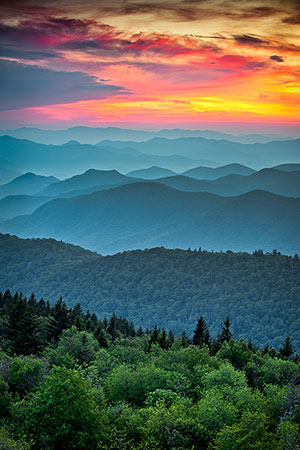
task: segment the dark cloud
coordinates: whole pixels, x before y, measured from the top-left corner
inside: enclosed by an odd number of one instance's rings
[[[299,25],[300,23],[300,14],[297,15],[291,16],[290,16],[283,19],[282,22],[285,23],[295,25]]]
[[[236,11],[236,14],[237,18],[244,19],[252,19],[258,18],[256,19],[267,17],[278,14],[281,11],[277,8],[266,6],[262,6],[260,7],[247,8],[243,8],[239,11]]]
[[[253,46],[255,47],[263,45],[268,44],[268,42],[262,39],[252,35],[242,34],[244,35],[236,35],[234,36],[234,40],[239,43],[244,45]]]
[[[1,110],[9,110],[48,105],[68,103],[83,100],[107,98],[125,92],[120,86],[108,85],[98,82],[96,78],[80,72],[71,72],[55,71],[35,66],[30,66],[5,60],[0,60],[0,96],[1,100],[0,107]]]
[[[275,61],[278,62],[284,62],[284,59],[281,57],[277,55],[272,55],[271,57],[270,55],[270,59]]]
[[[57,56],[57,53],[53,51],[37,51],[23,50],[19,47],[21,46],[9,45],[1,45],[0,43],[0,57],[19,59],[30,61],[45,60],[43,59],[53,58]]]

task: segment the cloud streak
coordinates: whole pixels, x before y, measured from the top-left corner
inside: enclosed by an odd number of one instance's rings
[[[2,60],[0,63],[0,96],[1,100],[0,107],[1,110],[11,110],[32,107],[65,103],[69,103],[82,100],[96,99],[102,99],[125,93],[124,89],[120,87],[112,85],[107,85],[97,81],[96,78],[80,72],[64,72],[54,71],[43,68]]]

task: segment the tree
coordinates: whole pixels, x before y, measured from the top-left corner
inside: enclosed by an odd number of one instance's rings
[[[160,347],[164,350],[167,350],[169,346],[165,329],[163,328],[161,333],[159,337],[159,343]]]
[[[279,356],[284,359],[289,359],[291,356],[295,351],[295,349],[291,342],[290,337],[291,336],[287,336],[282,346],[279,350]]]
[[[70,313],[65,303],[62,299],[62,296],[56,303],[52,309],[50,313],[51,315],[49,319],[48,333],[50,337],[53,337],[55,341],[59,341],[58,340],[62,332],[62,331],[70,326]]]
[[[156,323],[151,333],[151,335],[149,343],[149,352],[153,343],[154,344],[158,343],[159,339],[160,331],[157,326],[157,324]]]
[[[107,331],[111,336],[113,344],[118,336],[117,323],[117,318],[114,313],[112,315],[108,323],[107,327]]]
[[[95,338],[98,342],[101,348],[107,348],[108,345],[107,340],[106,334],[101,323],[99,323],[96,328],[93,334]]]
[[[205,345],[209,346],[210,342],[210,336],[208,328],[205,321],[202,316],[198,319],[198,321],[196,327],[194,331],[193,340],[193,344],[202,347]]]
[[[35,448],[50,448],[54,450],[69,449],[97,449],[101,424],[99,413],[96,402],[96,394],[77,370],[69,370],[64,367],[57,367],[37,388],[34,393],[30,395],[22,401],[15,404],[12,411],[14,421],[19,430],[32,438],[36,443]]]
[[[220,341],[221,343],[226,342],[224,341],[228,342],[235,336],[233,335],[235,334],[231,333],[230,328],[231,324],[228,315],[225,321],[224,320],[224,325],[222,331],[221,330]]]
[[[11,351],[19,355],[27,355],[36,353],[42,348],[41,327],[37,316],[32,309],[28,305],[26,299],[20,296],[16,302],[12,305],[8,319],[8,337],[10,344]]]
[[[231,426],[226,426],[218,433],[213,445],[209,448],[217,450],[230,450],[234,449],[245,450],[280,450],[284,447],[281,447],[276,439],[274,434],[270,433],[267,428],[267,420],[266,415],[260,412],[245,412],[242,416],[240,422],[236,423]]]

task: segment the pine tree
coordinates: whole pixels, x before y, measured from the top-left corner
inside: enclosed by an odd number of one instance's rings
[[[62,296],[53,307],[50,312],[50,316],[48,334],[56,341],[58,341],[59,337],[64,329],[68,328],[70,325],[70,316],[69,311],[65,303],[62,299]]]
[[[171,345],[175,342],[175,338],[173,333],[171,329],[168,334],[168,338]]]
[[[157,324],[155,324],[154,328],[151,334],[151,342],[153,343],[157,343],[159,338],[159,330],[157,326]]]
[[[168,349],[168,345],[167,336],[165,329],[163,328],[158,340],[160,346],[163,350],[167,350]]]
[[[42,346],[41,329],[39,320],[33,309],[28,305],[27,300],[20,296],[17,302],[12,305],[8,320],[8,337],[10,344],[11,351],[19,355],[26,355],[38,353]]]
[[[104,332],[103,326],[99,323],[93,334],[95,338],[98,342],[101,348],[107,348],[108,345],[105,330]]]
[[[209,346],[210,344],[210,336],[208,328],[205,321],[202,316],[198,319],[198,321],[196,327],[194,331],[193,340],[193,344],[197,346],[202,347],[205,345]]]
[[[235,336],[233,335],[235,334],[231,333],[230,328],[231,324],[228,315],[225,321],[224,320],[224,325],[222,331],[221,330],[220,341],[221,343],[226,342],[224,341],[228,342]]]
[[[291,356],[295,351],[295,349],[291,342],[290,337],[291,336],[287,336],[282,346],[279,350],[279,356],[284,359],[289,359]]]
[[[144,335],[143,329],[140,327],[142,326],[140,326],[137,331],[136,334],[136,336],[141,337],[145,336]]]
[[[117,318],[114,313],[112,315],[108,323],[107,327],[107,331],[111,336],[113,344],[118,336],[117,323]]]
[[[189,340],[187,336],[185,331],[183,331],[181,335],[181,346],[184,348],[188,346],[189,344]]]
[[[160,330],[158,328],[156,323],[150,335],[150,338],[148,350],[149,352],[151,349],[152,344],[157,344],[159,341]]]
[[[215,356],[220,349],[222,345],[221,337],[219,332],[218,331],[217,337],[214,339],[213,340],[210,347],[210,354],[211,356]]]

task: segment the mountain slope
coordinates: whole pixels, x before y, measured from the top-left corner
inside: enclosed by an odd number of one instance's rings
[[[128,249],[143,248],[163,245],[172,248],[203,247],[216,250],[225,249],[252,251],[258,247],[270,251],[276,248],[283,252],[293,254],[300,251],[300,234],[298,225],[300,218],[300,199],[287,198],[261,191],[256,191],[236,197],[223,197],[208,193],[182,192],[154,182],[141,182],[126,185],[115,189],[107,190],[73,198],[53,200],[40,207],[30,216],[18,217],[0,224],[0,230],[24,237],[51,237],[80,245],[90,249],[106,253],[112,253]]]
[[[137,170],[127,173],[127,176],[144,179],[151,180],[152,180],[164,177],[173,176],[177,174],[175,172],[165,168],[154,166],[151,167]]]
[[[292,164],[283,164],[273,167],[273,169],[278,170],[280,170],[289,172],[300,171],[300,164],[294,164],[290,163]]]
[[[21,215],[27,215],[32,213],[39,207],[51,199],[50,197],[42,197],[23,195],[12,195],[4,198],[0,200],[0,217],[8,219]]]
[[[6,184],[0,186],[0,199],[10,195],[16,195],[23,194],[30,195],[35,194],[40,191],[47,186],[53,183],[58,181],[57,178],[50,176],[46,177],[29,172],[25,174],[18,177]]]
[[[300,171],[291,172],[287,172],[271,169],[265,169],[248,176],[230,175],[212,181],[206,180],[198,180],[181,175],[158,179],[159,182],[175,189],[193,192],[208,192],[224,196],[234,196],[243,194],[255,190],[265,190],[279,195],[283,195],[289,197],[300,197]]]
[[[246,176],[255,173],[255,170],[243,165],[239,164],[230,164],[216,168],[204,167],[197,167],[189,170],[182,173],[182,175],[193,178],[201,180],[214,180],[225,176],[234,174]]]
[[[61,295],[72,307],[79,301],[84,308],[97,313],[101,317],[115,313],[131,320],[135,319],[135,324],[153,328],[154,324],[171,328],[176,334],[185,329],[191,336],[196,322],[200,315],[204,316],[212,334],[215,335],[228,314],[233,325],[232,330],[237,338],[255,336],[259,344],[263,345],[267,342],[278,347],[286,335],[290,335],[293,343],[300,349],[299,325],[297,321],[300,313],[300,265],[299,258],[280,256],[276,253],[267,255],[260,253],[253,255],[242,253],[211,253],[204,251],[167,250],[162,248],[130,252],[103,257],[79,248],[52,240],[24,240],[6,235],[0,235],[0,289],[3,293],[8,287],[13,292],[20,291],[29,296],[34,289],[37,296],[56,301]]]
[[[106,171],[97,170],[93,169],[89,169],[89,170],[83,173],[84,174],[77,175],[63,181],[58,182],[47,187],[42,191],[41,191],[40,195],[45,195],[54,196],[73,191],[82,190],[92,187],[97,185],[102,186],[120,185],[125,184],[131,181],[129,178],[121,174],[116,170]]]
[[[23,174],[20,172],[4,168],[5,167],[0,167],[0,185],[2,185],[8,183],[14,179]],[[0,166],[2,165],[0,161]]]

